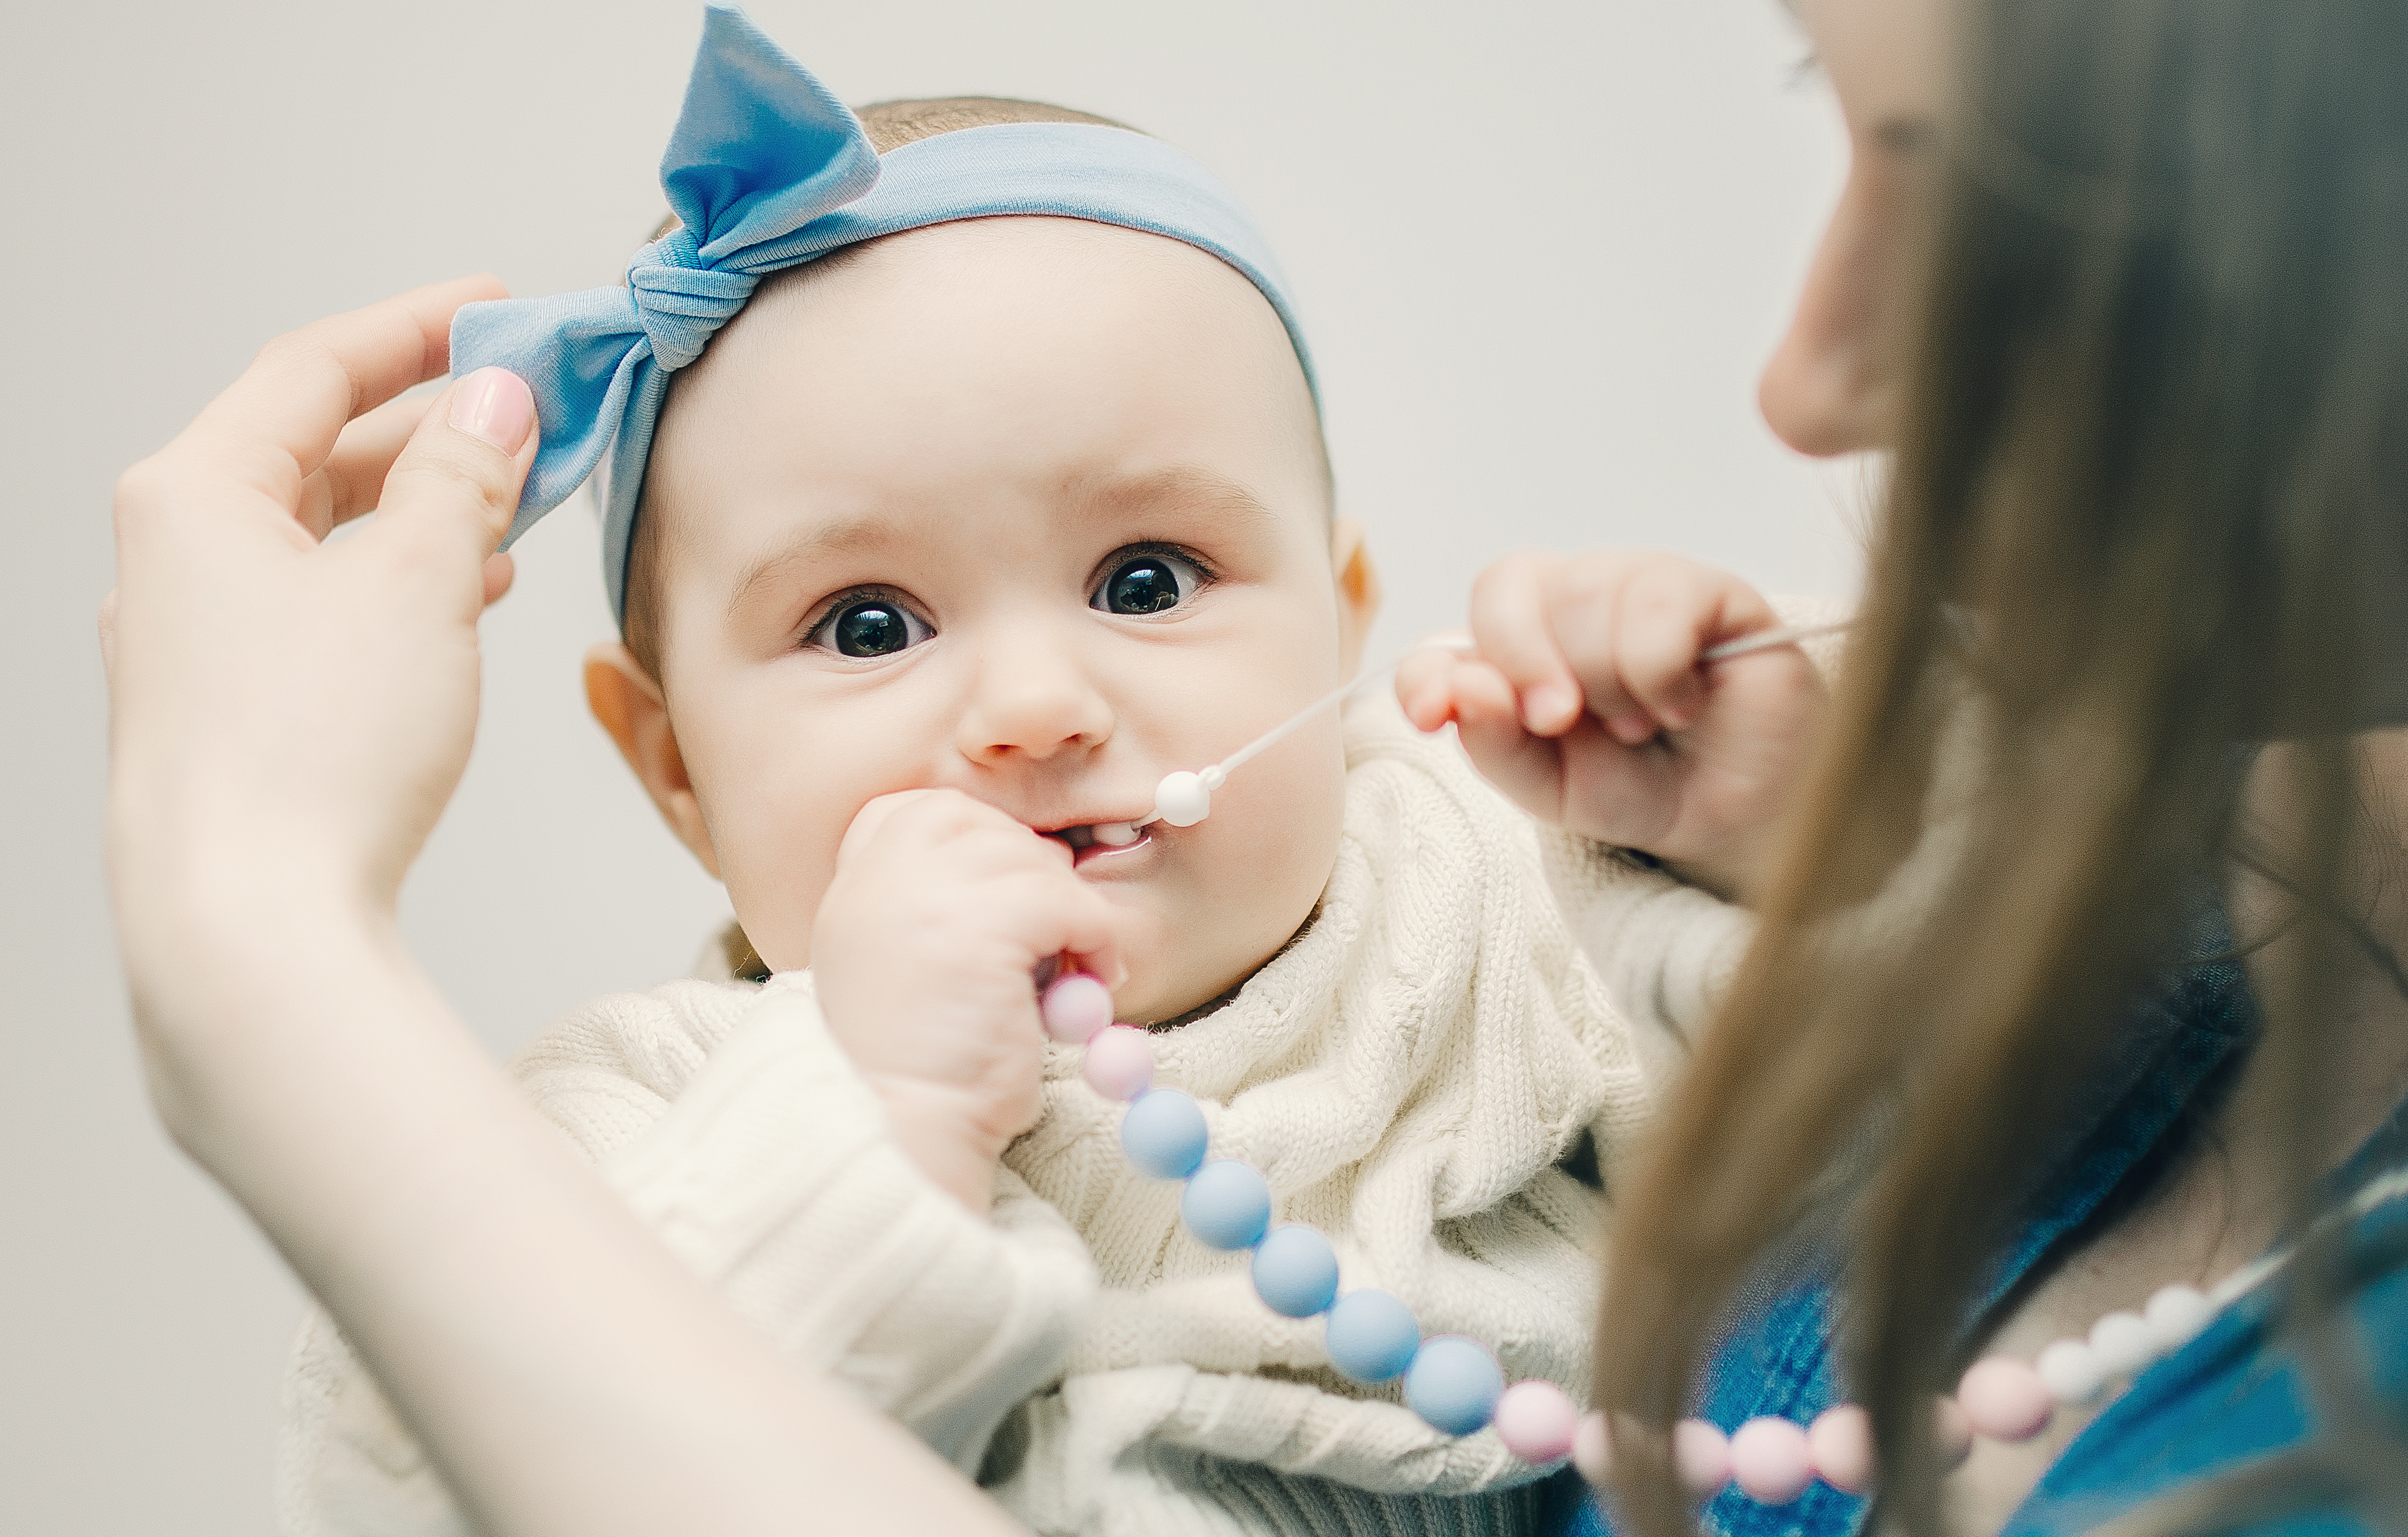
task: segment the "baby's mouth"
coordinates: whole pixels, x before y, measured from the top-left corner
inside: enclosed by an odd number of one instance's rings
[[[1045,830],[1042,835],[1063,842],[1072,850],[1075,869],[1094,859],[1127,853],[1152,842],[1150,827],[1140,828],[1128,822],[1106,822]]]

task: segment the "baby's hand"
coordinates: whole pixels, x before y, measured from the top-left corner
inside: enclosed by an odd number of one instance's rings
[[[1010,1141],[1034,1124],[1039,1113],[1042,1034],[1032,975],[1040,963],[1067,953],[1111,985],[1122,980],[1109,904],[1073,874],[1070,852],[996,810],[954,790],[922,790],[885,796],[866,805],[849,830],[815,920],[812,955],[818,998],[830,1028],[885,1103],[902,1144],[925,1171],[978,1212],[990,1208],[996,1163]]]
[[[1820,677],[1797,647],[1776,647],[1701,667],[1701,652],[1777,623],[1767,600],[1737,578],[1663,553],[1602,553],[1570,556],[1529,553],[1507,557],[1482,574],[1474,587],[1471,616],[1475,655],[1425,649],[1411,655],[1398,673],[1398,695],[1407,715],[1425,731],[1453,721],[1478,768],[1527,812],[1573,833],[1663,857],[1698,883],[1742,901],[1756,894],[1774,826],[1785,807],[1828,701]]]

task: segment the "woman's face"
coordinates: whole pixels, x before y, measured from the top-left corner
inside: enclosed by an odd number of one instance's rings
[[[1889,446],[1894,439],[1896,374],[1889,343],[1901,294],[1905,254],[1934,137],[1946,56],[1946,0],[1791,0],[1838,98],[1852,144],[1851,172],[1811,266],[1792,323],[1762,375],[1758,400],[1765,418],[1783,441],[1802,453],[1823,456]]]

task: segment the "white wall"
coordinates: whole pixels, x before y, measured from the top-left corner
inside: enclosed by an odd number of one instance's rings
[[[264,1532],[276,1377],[299,1296],[247,1223],[163,1142],[139,1097],[97,859],[106,718],[90,615],[110,579],[107,499],[115,470],[165,438],[272,333],[414,283],[486,266],[526,294],[608,281],[660,208],[652,179],[698,26],[685,0],[427,0],[420,5],[149,3],[18,7],[0,52],[0,122],[9,172],[0,426],[9,481],[0,622],[8,731],[0,777],[0,991],[11,1004],[0,1130],[0,1531],[32,1533]],[[1486,5],[930,0],[912,6],[760,0],[755,16],[851,100],[969,92],[1045,98],[1125,119],[1198,154],[1251,202],[1292,273],[1322,366],[1342,499],[1373,524],[1391,598],[1375,655],[1456,616],[1469,573],[1516,544],[1656,543],[1703,554],[1783,591],[1852,589],[1856,556],[1838,512],[1849,478],[1813,472],[1775,446],[1752,411],[1752,387],[1842,162],[1824,90],[1791,79],[1802,47],[1771,0],[1552,0]],[[422,955],[497,1052],[583,996],[681,970],[723,901],[658,826],[577,700],[575,659],[607,627],[589,520],[558,516],[522,546],[521,589],[488,620],[487,714],[469,778],[408,889],[407,921]]]

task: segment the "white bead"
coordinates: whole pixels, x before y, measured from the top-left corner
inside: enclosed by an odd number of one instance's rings
[[[2077,1339],[2062,1339],[2042,1349],[2033,1364],[2045,1386],[2060,1404],[2079,1407],[2094,1402],[2105,1385],[2105,1375],[2088,1343]]]
[[[1157,787],[1156,812],[1161,820],[1175,827],[1186,827],[1204,820],[1210,812],[1211,791],[1197,773],[1182,770],[1166,775]]]
[[[2140,1314],[2126,1310],[2107,1314],[2093,1326],[2088,1341],[2103,1377],[2112,1380],[2131,1375],[2154,1360],[2161,1353],[2157,1337]]]
[[[1135,842],[1139,835],[1134,826],[1126,821],[1095,824],[1092,830],[1096,843],[1110,847],[1124,847]]]
[[[2184,1285],[2172,1285],[2153,1294],[2144,1306],[2143,1315],[2164,1352],[2170,1354],[2197,1336],[2214,1317],[2215,1308],[2199,1289]]]

